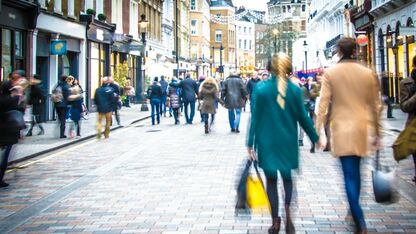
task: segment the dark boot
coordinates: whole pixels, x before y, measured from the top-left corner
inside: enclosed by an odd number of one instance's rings
[[[315,153],[315,143],[312,143],[311,150],[310,148],[310,153]]]
[[[25,136],[27,137],[32,136],[32,129],[30,129],[26,134]]]
[[[206,124],[204,125],[205,129],[205,134],[208,134],[209,132],[208,124]]]
[[[279,217],[277,218],[273,218],[272,225],[268,230],[268,233],[271,234],[278,234],[280,230],[281,218]]]
[[[39,131],[38,135],[44,135],[45,132],[43,126],[40,124],[38,125],[40,129],[40,133]]]
[[[287,205],[285,205],[286,221],[286,233],[289,234],[294,234],[295,232],[295,228],[293,222],[291,218],[290,207]]]

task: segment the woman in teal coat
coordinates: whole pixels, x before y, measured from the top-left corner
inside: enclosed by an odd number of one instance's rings
[[[251,108],[251,120],[248,135],[247,147],[250,158],[256,160],[258,155],[259,166],[265,171],[267,183],[267,193],[272,211],[273,224],[269,229],[269,233],[279,233],[281,220],[278,214],[277,171],[279,171],[283,180],[285,194],[286,228],[286,233],[295,233],[294,226],[291,220],[289,208],[292,194],[293,186],[291,175],[291,170],[298,168],[299,164],[298,131],[298,122],[310,138],[313,143],[318,142],[318,136],[308,115],[304,107],[301,89],[288,79],[288,75],[291,71],[291,63],[289,58],[286,54],[280,53],[272,57],[271,66],[272,78],[256,84],[252,95]]]

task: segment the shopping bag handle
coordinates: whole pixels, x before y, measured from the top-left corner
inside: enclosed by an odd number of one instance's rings
[[[375,169],[378,171],[380,169],[380,165],[379,161],[380,155],[379,150],[376,151],[375,164]]]
[[[256,172],[257,176],[259,179],[264,189],[264,184],[262,178],[258,169],[258,161],[256,160],[250,160],[252,163]]]

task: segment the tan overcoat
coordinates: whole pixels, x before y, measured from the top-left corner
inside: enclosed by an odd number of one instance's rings
[[[373,132],[376,136],[380,136],[380,98],[379,85],[375,73],[371,70],[351,60],[344,60],[336,65],[326,70],[324,74],[320,96],[320,100],[316,124],[316,128],[318,132],[323,128],[328,115],[330,123],[331,139],[331,151],[336,156],[348,156],[352,155],[359,156],[368,156],[368,151],[370,130],[374,130]],[[328,111],[330,104],[332,109],[330,114]]]

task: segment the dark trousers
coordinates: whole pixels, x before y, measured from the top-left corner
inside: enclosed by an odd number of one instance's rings
[[[160,109],[160,115],[164,114],[165,116],[166,114],[166,106],[167,96],[162,96],[161,100]]]
[[[151,113],[152,125],[155,125],[155,116],[157,121],[158,125],[160,122],[160,108],[161,100],[159,99],[153,99],[150,101],[151,107]]]
[[[6,171],[8,163],[8,159],[13,145],[7,145],[3,150],[5,151],[3,152],[0,164],[0,182],[4,181],[3,180],[4,175]]]
[[[184,110],[185,114],[186,121],[188,124],[192,124],[195,113],[195,101],[185,101],[184,104],[185,112]],[[189,111],[188,106],[190,106],[190,113],[189,115]]]
[[[278,196],[277,185],[278,181],[277,178],[272,178],[266,177],[267,187],[267,194],[270,204],[272,212],[272,218],[277,218],[279,217],[278,213],[279,209],[279,201]],[[290,206],[293,190],[293,184],[290,170],[289,172],[280,173],[282,177],[285,194],[285,205]]]
[[[209,120],[209,115],[211,115],[211,124],[212,124],[215,118],[215,114],[202,113],[201,111],[201,113],[202,119],[206,126],[207,124],[208,126]]]
[[[171,108],[172,110],[175,121],[175,124],[178,124],[179,122],[179,107],[177,108]]]
[[[58,118],[60,122],[60,137],[64,137],[65,135],[66,122],[67,114],[68,110],[67,107],[56,107],[56,111],[58,116]]]
[[[365,229],[366,227],[364,216],[362,209],[359,203],[360,191],[361,182],[360,173],[360,163],[361,157],[352,155],[350,156],[344,156],[340,157],[343,172],[344,176],[344,180],[346,192],[350,208],[353,219],[357,227],[358,231]]]
[[[114,114],[117,124],[120,125],[120,117],[118,111],[118,107],[116,106],[114,110]]]
[[[40,116],[38,115],[32,115],[32,119],[30,129],[29,127],[28,133],[32,134],[32,131],[35,125],[37,125],[41,131],[42,134],[44,131],[44,129],[40,121]]]

